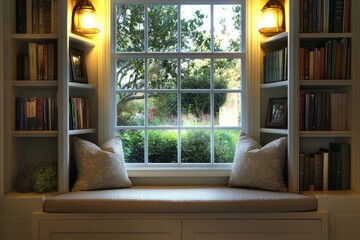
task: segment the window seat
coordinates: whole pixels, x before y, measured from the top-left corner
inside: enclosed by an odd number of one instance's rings
[[[285,192],[274,192],[250,189],[232,188],[224,186],[135,186],[131,188],[89,191],[71,192],[56,195],[45,199],[43,206],[44,212],[51,213],[261,213],[292,212],[317,211],[317,198],[310,196]]]

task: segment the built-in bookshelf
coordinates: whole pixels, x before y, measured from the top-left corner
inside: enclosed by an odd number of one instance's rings
[[[44,160],[57,162],[58,180],[58,192],[69,192],[72,151],[72,136],[79,136],[97,143],[97,83],[98,69],[97,36],[81,36],[71,33],[72,10],[76,1],[38,0],[18,0],[4,3],[5,20],[10,24],[4,25],[3,33],[9,38],[3,38],[4,51],[2,56],[8,56],[3,65],[4,86],[3,97],[4,101],[10,104],[4,104],[4,113],[7,113],[3,122],[4,126],[4,175],[2,179],[1,195],[5,197],[10,194],[21,199],[24,194],[15,192],[15,181],[17,176],[35,164]],[[71,78],[70,59],[70,48],[76,49],[85,55],[83,64],[88,66],[85,82],[76,82]],[[81,99],[79,106],[84,110],[72,113],[70,105],[70,98]],[[82,120],[77,127],[71,120],[75,113]]]
[[[262,54],[263,65],[262,84],[260,85],[261,107],[261,132],[265,134],[277,134],[288,135],[287,124],[285,124],[281,127],[270,127],[266,125],[268,115],[270,99],[279,98],[287,98],[288,76],[288,53],[287,49],[288,36],[288,32],[284,32],[267,38],[261,41],[260,46],[261,46]]]
[[[356,79],[353,63],[354,59],[352,25],[353,25],[351,9],[354,1],[349,0],[335,1],[319,1],[302,1],[293,7],[301,9],[295,19],[298,20],[294,36],[298,36],[298,43],[295,52],[298,57],[295,69],[294,78],[298,87],[296,96],[298,105],[298,134],[299,148],[296,154],[298,159],[299,169],[299,191],[358,190],[356,176],[358,163],[354,154],[354,120],[353,116],[354,106],[354,97],[353,90]]]

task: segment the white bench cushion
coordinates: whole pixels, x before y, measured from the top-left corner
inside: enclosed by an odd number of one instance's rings
[[[120,189],[89,191],[72,192],[56,195],[45,199],[43,206],[45,212],[66,213],[173,213],[222,213],[229,212],[233,213],[266,212],[286,212],[313,211],[317,209],[317,199],[313,196],[284,192],[276,192],[261,190],[235,188],[231,188],[224,186],[136,186],[128,189]]]

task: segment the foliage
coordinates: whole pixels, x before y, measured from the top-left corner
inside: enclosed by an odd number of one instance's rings
[[[215,159],[216,163],[232,163],[234,158],[234,156],[236,149],[236,144],[239,136],[238,132],[234,131],[218,130],[220,131],[215,131],[214,152]]]
[[[177,132],[175,131],[150,130],[148,133],[149,137],[148,145],[149,151],[149,163],[177,163]]]
[[[138,130],[129,130],[127,131],[123,131],[118,134],[118,136],[122,139],[124,155],[126,162],[131,163],[144,163],[144,131]]]
[[[182,163],[210,163],[210,135],[209,131],[199,130],[185,131],[181,135],[181,153]],[[149,154],[148,158],[150,163],[177,163],[177,131],[150,130],[148,134],[149,140],[148,142]],[[239,135],[237,131],[229,130],[220,130],[215,132],[214,149],[215,147],[215,163],[232,163],[236,147],[237,140]],[[132,131],[122,131],[119,135],[123,142],[123,148],[126,162],[131,163],[144,163],[144,132],[139,130],[134,130]]]
[[[190,131],[185,132],[187,133],[182,134],[181,147],[181,151],[182,163],[209,163],[210,161],[210,133],[209,131],[199,130],[194,130]]]
[[[172,126],[177,125],[179,107],[184,114],[200,117],[211,112],[210,92],[191,92],[190,89],[210,89],[212,84],[213,89],[240,89],[240,59],[184,58],[146,58],[136,57],[130,57],[117,58],[115,72],[117,96],[117,125],[122,126],[145,126],[148,118],[148,126]],[[211,35],[208,30],[204,30],[209,22],[209,13],[198,10],[190,10],[193,16],[182,17],[179,23],[179,4],[152,4],[148,5],[122,4],[116,4],[116,22],[115,26],[116,38],[116,52],[121,53],[141,53],[162,52],[170,53],[189,52],[203,52],[240,51],[241,47],[240,37],[230,39],[226,49],[222,49],[222,39],[218,38],[214,39],[214,46],[211,50]],[[153,163],[171,163],[176,162],[178,151],[178,132],[174,131],[148,130],[147,135],[148,162]],[[210,130],[189,130],[181,133],[181,154],[183,163],[210,163]],[[119,133],[123,141],[123,145],[126,162],[131,163],[144,163],[145,135],[145,130],[126,130]],[[236,141],[233,132],[222,130],[218,134],[215,130],[214,149],[216,162],[232,162]],[[231,9],[234,26],[228,26],[224,18],[220,20],[222,34],[229,35],[233,32],[225,27],[232,27],[236,30],[241,29],[241,6],[236,6]],[[220,107],[226,103],[227,93],[223,92],[214,93],[214,116],[218,116]],[[180,88],[190,90],[183,93],[179,91],[164,94],[159,91],[163,89],[176,90]],[[148,112],[145,116],[145,103],[147,103]],[[177,105],[181,96],[181,106]],[[181,36],[177,38],[179,28]],[[145,28],[145,20],[149,25]],[[182,75],[178,76],[179,68]]]
[[[33,172],[32,170],[33,188],[34,190],[39,193],[55,191],[57,188],[57,171],[56,162],[43,161],[34,166]]]
[[[205,113],[210,115],[210,101],[208,93],[186,93],[188,94],[183,94],[182,99],[182,111],[187,114],[191,113],[198,117]],[[197,77],[187,78],[182,81],[182,88],[187,89],[204,89],[208,88],[209,82],[208,78],[204,76],[200,75]],[[226,103],[226,93],[214,94],[215,114],[219,112],[220,107]],[[219,78],[214,81],[214,89],[227,89],[227,81],[223,78]]]

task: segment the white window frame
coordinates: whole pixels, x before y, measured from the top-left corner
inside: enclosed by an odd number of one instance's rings
[[[244,131],[253,135],[256,137],[259,133],[258,125],[259,121],[258,113],[253,109],[259,102],[258,95],[259,69],[259,57],[257,23],[257,11],[253,11],[259,7],[258,1],[246,1],[245,13],[246,25],[242,25],[245,32],[246,58],[242,62],[246,67],[246,71],[242,71],[242,92],[246,97],[242,97],[242,127]],[[104,11],[102,34],[98,35],[101,43],[99,47],[100,56],[99,60],[100,68],[100,79],[104,79],[103,83],[99,85],[99,142],[103,141],[113,136],[115,132],[115,115],[114,92],[112,86],[112,76],[111,45],[110,41],[112,34],[112,8],[115,2],[128,3],[134,3],[130,0],[117,1],[115,0],[106,1],[100,6]],[[170,167],[166,168],[137,168],[127,167],[129,176],[134,178],[149,177],[167,178],[172,177],[176,178],[201,177],[209,178],[220,177],[228,177],[231,170],[231,165],[229,166],[218,166],[210,168],[199,167],[187,168]],[[167,1],[170,3],[194,3],[194,1],[190,0],[179,1],[179,0]],[[220,1],[211,1],[213,3],[235,3],[232,0],[228,1]],[[155,0],[143,1],[138,2],[159,3]],[[245,76],[252,75],[250,84]],[[252,102],[252,107],[247,108],[247,102]],[[204,3],[209,1],[199,0],[195,3]],[[235,2],[245,4],[245,0],[240,0]],[[253,67],[249,68],[249,61]]]

